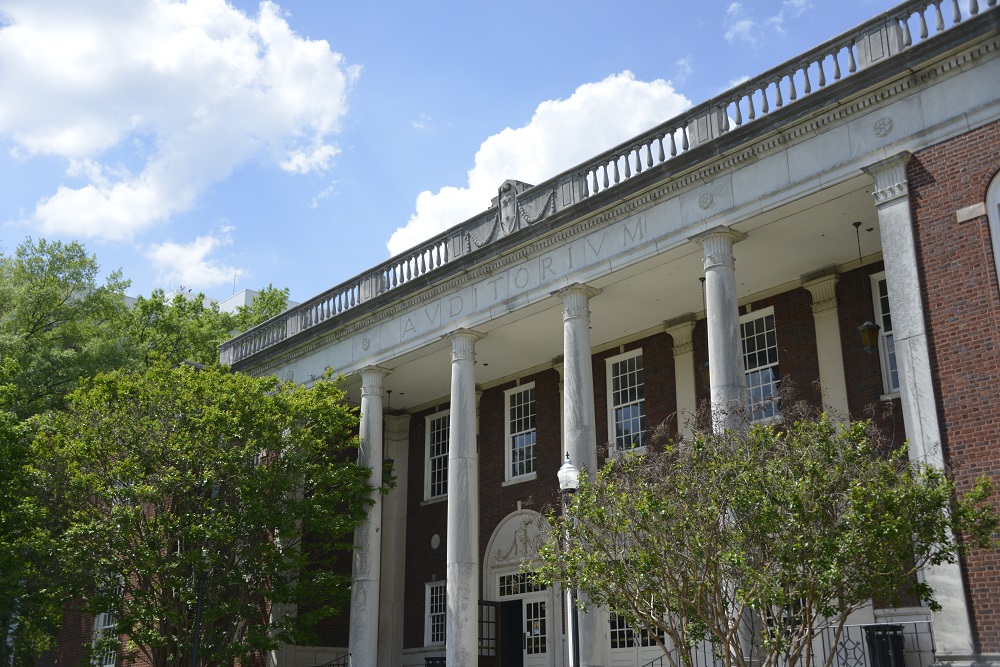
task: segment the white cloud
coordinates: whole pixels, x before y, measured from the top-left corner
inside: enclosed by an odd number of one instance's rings
[[[125,239],[194,205],[204,189],[228,176],[238,165],[261,154],[289,173],[327,170],[338,150],[330,141],[347,109],[346,96],[360,69],[348,65],[326,42],[304,39],[293,32],[274,3],[262,2],[257,16],[248,16],[221,0],[123,0],[86,4],[75,0],[0,0],[0,63],[0,133],[12,141],[11,153],[23,160],[39,154],[68,158],[67,178],[84,181],[64,184],[37,203],[33,219],[45,234],[63,233],[84,238]]]
[[[791,18],[799,18],[809,6],[808,0],[783,0],[781,8],[778,13],[768,18],[766,22],[768,26],[775,30],[778,34],[785,34],[787,31],[785,25],[786,19]]]
[[[425,190],[418,195],[415,210],[406,226],[396,230],[387,243],[390,253],[397,254],[486,209],[504,180],[515,179],[531,183],[539,183],[584,160],[679,113],[690,105],[690,101],[675,91],[670,83],[659,79],[651,82],[636,81],[632,72],[626,71],[598,82],[581,85],[568,99],[541,102],[527,125],[516,129],[507,128],[485,140],[475,155],[473,168],[469,171],[467,184],[461,187],[447,186],[434,193]]]
[[[726,30],[724,34],[724,38],[731,43],[738,41],[743,41],[752,44],[756,43],[756,38],[757,24],[751,19],[745,16],[741,3],[737,2],[732,2],[727,8],[724,23]]]
[[[180,244],[169,241],[151,245],[144,253],[158,273],[158,279],[162,284],[172,286],[183,285],[191,287],[197,291],[202,291],[230,283],[237,277],[242,277],[248,274],[245,270],[220,263],[209,256],[219,249],[232,244],[231,232],[234,228],[228,225],[221,228],[218,233],[197,237],[192,243]]]
[[[766,28],[782,36],[787,32],[786,21],[800,17],[805,11],[811,7],[810,0],[783,0],[779,9],[776,13],[759,22],[746,15],[743,5],[739,2],[733,2],[728,5],[725,14],[723,23],[725,30],[724,37],[729,43],[743,42],[754,46],[758,41],[767,37]]]
[[[680,59],[675,62],[675,75],[672,83],[681,84],[685,83],[694,71],[692,62],[693,58],[689,53],[688,55]]]

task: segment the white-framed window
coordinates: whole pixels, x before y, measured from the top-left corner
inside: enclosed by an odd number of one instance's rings
[[[447,496],[449,437],[449,411],[443,411],[427,417],[425,434],[426,452],[425,499],[432,499]]]
[[[446,585],[444,581],[426,583],[425,614],[425,646],[444,644],[446,637]]]
[[[507,418],[505,422],[506,436],[506,479],[510,481],[522,478],[531,478],[535,476],[537,459],[536,408],[535,387],[534,383],[528,383],[505,391],[505,402]]]
[[[636,632],[623,618],[612,612],[609,615],[609,634],[610,646],[613,650],[638,646],[645,648],[657,646],[656,638],[646,628]],[[657,628],[654,633],[663,643],[666,634]]]
[[[117,638],[116,627],[116,622],[113,612],[103,612],[96,615],[93,628],[93,644],[95,648],[99,642],[107,637]],[[118,651],[115,647],[93,654],[92,663],[93,667],[116,667]],[[124,586],[119,582],[113,590],[114,597],[121,597],[124,593]]]
[[[107,635],[114,634],[116,624],[113,614],[105,612],[97,614],[94,621],[93,640],[95,645]],[[92,664],[96,667],[116,667],[117,650],[109,649],[94,656]]]
[[[746,387],[748,395],[748,407],[752,421],[757,422],[771,420],[778,416],[780,405],[778,394],[780,379],[778,352],[773,306],[742,316],[740,320],[742,347]]]
[[[872,292],[876,322],[879,326],[879,337],[878,342],[884,394],[891,394],[899,392],[899,377],[894,344],[892,323],[886,278],[884,272],[871,275]]]
[[[646,446],[646,424],[643,359],[642,350],[639,349],[608,358],[606,363],[607,379],[609,441],[612,445],[612,456]]]

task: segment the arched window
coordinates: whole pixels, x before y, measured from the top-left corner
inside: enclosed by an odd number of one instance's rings
[[[994,175],[994,177],[987,190],[986,203],[986,209],[988,217],[996,269],[998,272],[998,279],[1000,279],[1000,174]]]

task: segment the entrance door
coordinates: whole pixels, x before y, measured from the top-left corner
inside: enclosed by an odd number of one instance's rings
[[[524,626],[524,646],[523,663],[524,667],[546,667],[549,663],[549,657],[552,645],[549,633],[547,602],[549,595],[545,593],[538,593],[522,598]]]
[[[550,606],[551,591],[529,580],[524,573],[499,575],[498,582],[500,623],[499,627],[500,665],[504,667],[549,667],[552,663],[552,657],[559,648],[555,645],[551,628],[552,623]]]

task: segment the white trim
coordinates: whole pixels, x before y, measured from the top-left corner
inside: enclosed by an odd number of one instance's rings
[[[532,417],[533,427],[529,430],[522,431],[518,434],[533,432],[535,436],[534,446],[534,461],[531,471],[517,475],[513,475],[512,468],[513,464],[511,400],[514,395],[535,389],[535,382],[529,382],[512,388],[504,392],[504,414],[505,434],[504,439],[505,461],[504,484],[521,482],[536,478],[537,474],[538,449],[537,426],[537,392],[534,392]]]
[[[446,581],[441,581],[427,582],[425,585],[425,623],[424,646],[440,646],[445,644],[446,620]],[[441,632],[442,638],[437,641],[432,641],[432,620],[431,607],[432,589],[440,589],[443,603],[442,610],[434,615],[439,616],[441,621]]]
[[[446,490],[443,494],[431,494],[431,423],[441,419],[445,420],[446,428],[451,428],[448,419],[451,410],[444,410],[425,417],[425,424],[424,485],[424,501],[431,501],[447,498],[447,476],[448,454],[450,446],[450,432],[449,438],[445,440],[445,450],[443,454],[444,468],[444,483]]]
[[[878,336],[879,359],[883,386],[883,396],[898,395],[900,390],[898,363],[895,356],[893,333],[891,329],[886,327],[886,317],[880,292],[879,283],[886,280],[885,272],[870,274],[870,281],[873,311],[876,323],[879,327]],[[892,378],[892,367],[895,363],[896,367],[896,382]],[[885,299],[888,303],[888,283],[886,282],[887,295]],[[891,308],[888,317],[891,326]]]
[[[634,350],[613,356],[606,359],[606,400],[609,452],[610,457],[617,456],[624,452],[624,449],[619,449],[617,441],[617,424],[615,411],[618,406],[614,403],[613,372],[613,365],[637,357],[641,359],[643,355],[642,347]],[[643,369],[642,398],[621,405],[635,405],[640,406],[641,415],[639,417],[642,428],[638,437],[643,444],[628,449],[628,453],[642,453],[646,451],[645,443],[648,432],[646,425],[645,396],[645,382]]]

